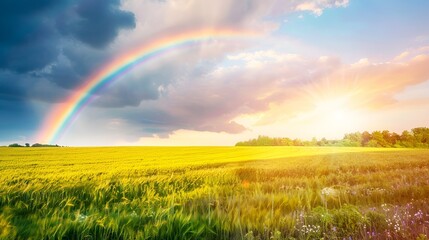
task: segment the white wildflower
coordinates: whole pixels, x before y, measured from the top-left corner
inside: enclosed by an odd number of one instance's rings
[[[338,193],[338,191],[330,187],[326,187],[321,190],[321,194],[325,196],[336,196]]]

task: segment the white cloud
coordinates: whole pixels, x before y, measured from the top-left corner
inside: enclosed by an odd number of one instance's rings
[[[350,1],[346,0],[337,0],[333,1],[327,0],[317,0],[315,1],[302,1],[294,8],[298,11],[309,11],[316,15],[316,16],[320,16],[323,14],[323,10],[327,8],[338,7],[346,7]]]
[[[392,60],[396,61],[400,61],[403,60],[410,55],[410,52],[409,51],[405,51],[403,52],[397,56]]]

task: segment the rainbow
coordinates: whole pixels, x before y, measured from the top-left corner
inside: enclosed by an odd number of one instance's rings
[[[89,76],[79,88],[63,103],[54,108],[47,117],[38,133],[38,141],[45,143],[55,143],[64,133],[77,117],[82,110],[95,98],[95,94],[128,72],[136,66],[142,63],[161,55],[165,52],[206,40],[222,38],[233,38],[254,37],[256,34],[252,32],[226,29],[204,29],[202,30],[192,31],[180,33],[160,38],[156,40],[145,44],[109,62]]]

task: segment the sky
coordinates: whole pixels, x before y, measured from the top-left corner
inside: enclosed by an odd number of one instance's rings
[[[429,20],[429,0],[404,1],[400,0],[242,0],[64,0],[5,0],[0,2],[0,145],[15,143],[52,143],[67,146],[136,145],[229,145],[261,135],[307,139],[318,138],[339,139],[346,133],[361,131],[388,130],[398,132],[416,127],[427,127],[429,122]],[[195,42],[185,47],[176,47],[134,66],[104,87],[86,94],[92,99],[77,112],[55,140],[41,137],[48,130],[57,127],[48,125],[55,116],[55,109],[62,109],[93,75],[121,57],[162,38],[206,29],[217,30],[228,29],[237,33],[252,32],[252,36],[224,38],[215,36]]]

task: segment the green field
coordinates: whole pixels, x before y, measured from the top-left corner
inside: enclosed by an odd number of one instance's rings
[[[427,239],[429,232],[429,150],[403,149],[313,147],[108,147],[102,148],[0,148],[0,239],[322,239]]]

